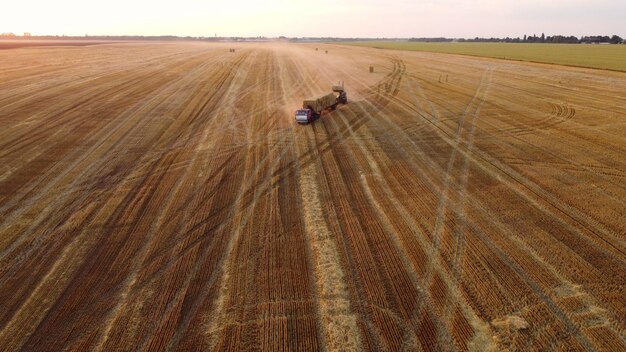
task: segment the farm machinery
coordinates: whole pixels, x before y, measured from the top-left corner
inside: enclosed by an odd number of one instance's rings
[[[305,99],[302,104],[302,108],[295,111],[295,120],[299,123],[305,124],[313,121],[321,116],[324,111],[329,110],[335,110],[338,104],[345,104],[348,102],[346,90],[345,92],[343,81],[340,84],[331,86],[333,93],[330,93],[309,99]]]

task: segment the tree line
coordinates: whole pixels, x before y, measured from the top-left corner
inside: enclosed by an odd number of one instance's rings
[[[123,35],[119,36],[97,35],[74,36],[58,35],[31,35],[26,33],[22,36],[11,33],[0,33],[0,39],[48,40],[108,40],[112,41],[116,40],[121,41],[133,40],[146,41],[150,40],[167,41],[171,40],[204,41],[254,41],[285,40],[297,42],[304,41],[319,41],[328,42],[333,41],[337,42],[348,41],[391,41],[428,42],[495,42],[518,43],[567,43],[571,44],[588,43],[595,43],[622,44],[626,42],[618,35],[609,36],[605,35],[583,36],[579,38],[575,36],[565,36],[561,35],[547,36],[543,33],[539,36],[535,35],[536,34],[513,38],[509,37],[501,38],[496,37],[486,38],[479,37],[471,38],[422,37],[404,38],[364,38],[318,37],[289,37],[281,36],[277,38],[270,38],[262,36],[252,37],[235,37],[173,36],[174,35],[151,36]]]
[[[252,41],[269,40],[268,38],[263,36],[251,37],[226,37],[182,36],[167,35],[155,36],[127,35],[92,35],[78,36],[56,35],[17,35],[13,33],[0,33],[0,39],[33,40],[80,40],[117,41],[202,41]]]
[[[494,37],[488,38],[477,37],[468,39],[464,38],[447,38],[443,37],[421,38],[411,38],[407,41],[414,42],[495,42],[518,43],[554,43],[577,44],[598,44],[602,43],[613,44],[621,44],[625,43],[624,39],[617,35],[609,36],[605,35],[583,36],[579,38],[575,36],[566,36],[560,35],[546,36],[543,32],[539,37],[536,34],[513,38],[509,37],[501,38]]]

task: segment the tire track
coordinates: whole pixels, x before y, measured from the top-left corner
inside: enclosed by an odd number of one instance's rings
[[[566,323],[570,329],[572,328],[572,323],[567,320],[566,319]],[[585,339],[581,337],[580,333],[577,333],[578,338],[584,341]],[[545,298],[545,295],[542,295],[540,291],[539,294],[539,296],[543,298]],[[575,331],[575,329],[571,330],[573,331]],[[534,287],[535,289],[537,288],[535,287]],[[551,307],[554,308],[554,307],[555,306]],[[561,318],[563,318],[562,315]],[[557,312],[558,314],[558,311]],[[568,323],[570,324],[567,324]]]
[[[372,121],[377,121],[380,120],[370,115],[369,119]],[[477,328],[482,330],[482,326],[478,323],[476,323],[476,326]],[[379,108],[373,107],[372,110],[376,111],[380,111]],[[419,313],[419,308],[415,311],[418,313]],[[364,111],[365,113],[369,115],[365,110]],[[473,322],[475,320],[474,318]],[[440,330],[442,330],[441,328]]]
[[[541,193],[549,194],[547,199],[553,198],[550,202],[552,206],[558,208],[563,212],[568,214],[573,219],[579,219],[578,221],[583,220],[585,218],[589,219],[585,227],[594,233],[594,228],[602,233],[602,238],[610,238],[618,243],[622,242],[605,229],[604,229],[602,225],[597,222],[592,220],[587,216],[580,213],[580,211],[569,206],[565,203],[550,195],[548,192],[542,191]],[[435,126],[441,132],[444,139],[452,138],[453,132],[448,130],[448,128],[440,126]],[[531,143],[531,145],[557,158],[573,164],[578,165],[579,163],[563,158],[553,153],[540,148]],[[521,177],[527,182],[531,183],[534,188],[540,187],[534,182],[524,177],[518,171],[514,170],[515,173]],[[483,150],[479,150],[479,154],[484,157],[488,156],[495,160],[497,160],[488,154]],[[517,149],[520,147],[506,144],[508,148],[513,147]],[[582,220],[575,214],[578,213],[584,218]],[[486,131],[479,126],[478,126],[482,133]],[[486,119],[482,124],[490,124]],[[575,213],[573,214],[567,211],[571,209]],[[492,134],[488,133],[489,136],[496,137]],[[429,118],[424,118],[428,121],[432,121]],[[528,144],[528,141],[522,141],[523,143]],[[560,208],[565,206],[567,210]],[[590,225],[591,223],[595,223],[595,225]]]
[[[576,327],[567,318],[560,310],[551,300],[548,304],[555,313],[566,325],[580,341],[584,343],[587,347],[591,347],[587,339],[583,337]],[[532,280],[526,278],[525,281],[530,284],[534,291],[538,293],[539,297],[545,300],[547,296],[539,289],[537,285],[532,282]],[[466,153],[466,150],[461,150],[460,149],[461,153]],[[517,271],[519,275],[522,272],[518,270]],[[469,228],[472,229],[472,227]]]

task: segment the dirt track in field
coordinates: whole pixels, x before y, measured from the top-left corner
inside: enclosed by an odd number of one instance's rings
[[[626,350],[626,74],[438,54],[402,52],[329,45],[262,44],[115,44],[90,47],[5,50],[0,57],[0,350],[426,350]],[[350,102],[307,126],[296,125],[292,114],[304,97],[327,92],[336,80],[344,80]]]

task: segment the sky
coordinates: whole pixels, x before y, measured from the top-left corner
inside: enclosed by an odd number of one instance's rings
[[[521,37],[525,34],[597,35],[619,35],[626,38],[626,0],[441,0],[308,0],[229,0],[215,1],[181,0],[171,1],[149,0],[51,0],[6,0],[0,7],[0,33],[11,32],[18,34],[28,32],[34,35],[131,35],[234,36],[300,37],[304,36],[355,37],[453,37],[457,38],[490,37]]]

